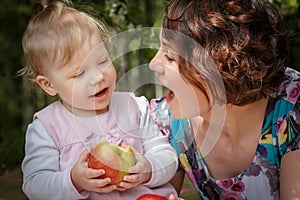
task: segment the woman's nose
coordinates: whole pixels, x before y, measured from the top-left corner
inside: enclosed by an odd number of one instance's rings
[[[156,72],[160,74],[164,73],[164,66],[162,62],[159,58],[159,57],[157,53],[152,59],[149,64],[149,69]]]

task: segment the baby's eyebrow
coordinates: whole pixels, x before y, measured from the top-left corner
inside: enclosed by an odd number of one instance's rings
[[[77,65],[73,65],[68,67],[69,69],[68,68],[68,73],[73,74],[74,73],[78,73],[79,70],[80,72],[83,68],[83,65],[81,65],[75,64]]]

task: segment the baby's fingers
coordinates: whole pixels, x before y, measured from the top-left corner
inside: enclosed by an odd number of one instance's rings
[[[114,186],[112,185],[107,185],[111,183],[111,179],[110,178],[106,178],[104,179],[92,179],[90,183],[92,187],[97,188],[101,188],[110,186]]]
[[[89,153],[90,152],[86,150],[84,151],[80,154],[80,156],[78,162],[86,162],[88,158]]]
[[[128,175],[124,177],[123,181],[120,183],[118,188],[117,189],[121,191],[125,189],[128,189],[136,186],[142,183],[143,181],[143,176],[139,174],[131,174],[133,175]]]
[[[90,179],[89,183],[88,181],[88,186],[87,190],[89,191],[101,193],[108,193],[116,189],[116,186],[114,185],[108,185],[111,183],[111,179],[110,178],[107,178],[103,179]]]
[[[95,192],[102,193],[109,193],[116,189],[116,185],[109,185],[104,187],[98,188],[97,189],[96,187]]]
[[[100,176],[105,174],[105,170],[101,169],[94,169],[88,168],[86,171],[86,177],[89,179],[100,177]]]
[[[169,200],[185,200],[183,198],[177,197],[175,195],[171,194],[169,197]]]
[[[126,182],[131,182],[129,183],[138,182],[142,181],[142,176],[139,174],[130,174],[132,175],[128,175],[124,176],[123,180]],[[125,182],[120,182],[123,183]]]
[[[151,172],[152,167],[150,163],[144,155],[137,153],[135,153],[136,163],[136,165],[128,169],[129,173],[143,173],[141,172],[146,173]]]
[[[117,188],[117,190],[122,191],[126,190],[127,189],[132,188],[140,184],[139,182],[121,182]]]

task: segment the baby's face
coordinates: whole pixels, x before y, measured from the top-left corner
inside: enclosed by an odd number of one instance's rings
[[[107,111],[110,100],[115,87],[116,79],[116,73],[107,51],[102,40],[98,37],[94,37],[90,42],[86,41],[82,47],[76,53],[67,64],[61,67],[57,67],[49,72],[48,76],[56,91],[66,108],[74,114],[85,116],[89,116],[105,112]]]

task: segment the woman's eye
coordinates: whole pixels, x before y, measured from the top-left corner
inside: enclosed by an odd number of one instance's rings
[[[171,62],[175,60],[169,56],[166,54],[165,53],[165,58],[169,61]]]
[[[73,77],[73,78],[77,78],[81,76],[86,72],[84,71],[80,71],[76,73]]]

